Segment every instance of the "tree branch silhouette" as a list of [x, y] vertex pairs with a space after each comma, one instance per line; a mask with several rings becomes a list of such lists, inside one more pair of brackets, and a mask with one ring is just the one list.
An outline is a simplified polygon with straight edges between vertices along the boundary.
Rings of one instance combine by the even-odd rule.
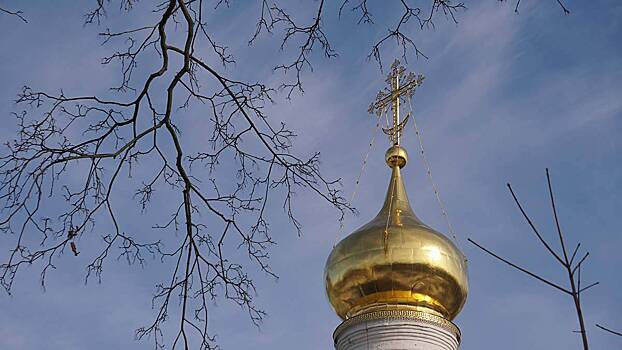
[[509, 183], [507, 185], [514, 201], [534, 234], [543, 247], [561, 267], [566, 272], [568, 287], [564, 287], [559, 284], [544, 278], [529, 270], [513, 263], [481, 245], [469, 237], [468, 241], [487, 254], [519, 271], [564, 293], [572, 298], [579, 325], [579, 330], [584, 350], [588, 350], [589, 346], [581, 300], [582, 293], [599, 284], [599, 282], [595, 282], [585, 286], [581, 286], [581, 268], [589, 255], [589, 251], [582, 255], [578, 262], [574, 262], [576, 256], [582, 244], [578, 243], [573, 250], [572, 254], [568, 254], [566, 240], [560, 226], [549, 170], [546, 168], [546, 173], [548, 192], [559, 244], [561, 253], [558, 253], [543, 237], [519, 201], [513, 189]]
[[0, 13], [3, 13], [7, 15], [16, 17], [25, 23], [28, 23], [28, 21], [21, 10], [10, 10], [6, 8], [0, 6]]
[[596, 324], [596, 328], [597, 327], [611, 334], [616, 335], [622, 337], [622, 333], [620, 332], [615, 331], [605, 327], [599, 324]]
[[[23, 87], [15, 102], [25, 110], [15, 114], [19, 129], [17, 138], [6, 144], [7, 152], [0, 159], [0, 198], [3, 202], [0, 230], [16, 237], [7, 259], [0, 266], [0, 284], [10, 294], [18, 272], [28, 265], [41, 265], [41, 285], [45, 287], [48, 274], [69, 245], [77, 258], [79, 245], [97, 246], [97, 239], [90, 232], [98, 229], [101, 221], [111, 224], [112, 232], [102, 235], [99, 250], [86, 264], [86, 281], [94, 277], [100, 282], [106, 265], [115, 255], [131, 264], [145, 264], [147, 255], [158, 259], [170, 269], [169, 278], [156, 284], [153, 304], [156, 311], [152, 322], [136, 330], [137, 339], [151, 339], [156, 349], [167, 347], [188, 349], [198, 342], [200, 349], [213, 349], [217, 347], [214, 335], [208, 330], [208, 304], [219, 299], [231, 301], [246, 310], [251, 321], [259, 325], [266, 313], [255, 302], [255, 284], [249, 273], [249, 264], [276, 278], [269, 265], [269, 248], [275, 245], [265, 211], [270, 201], [281, 200], [285, 214], [298, 232], [302, 229], [294, 213], [294, 196], [298, 190], [310, 190], [335, 208], [341, 217], [351, 208], [341, 194], [339, 181], [326, 179], [320, 172], [318, 152], [304, 159], [292, 151], [295, 134], [283, 124], [273, 125], [264, 107], [272, 101], [275, 90], [261, 83], [241, 81], [224, 75], [197, 55], [196, 45], [211, 47], [211, 58], [225, 67], [234, 61], [227, 48], [213, 39], [204, 22], [204, 2], [199, 0], [168, 0], [157, 6], [158, 20], [155, 24], [116, 31], [107, 28], [99, 34], [104, 44], [124, 42], [127, 46], [102, 59], [102, 64], [119, 64], [121, 80], [111, 88], [118, 98], [106, 98], [94, 95], [70, 96]], [[148, 235], [128, 231], [118, 214], [121, 209], [114, 199], [124, 192], [122, 186], [141, 182], [132, 195], [144, 213], [159, 191], [173, 203], [170, 217], [152, 228], [168, 233], [164, 239], [152, 240]], [[207, 107], [204, 133], [208, 135], [205, 150], [189, 151], [190, 139], [183, 132], [185, 111], [194, 104]], [[95, 8], [85, 16], [85, 23], [102, 23], [109, 1], [97, 0]], [[159, 66], [146, 76], [136, 75], [139, 59], [159, 58]], [[168, 341], [163, 326], [174, 314], [179, 320], [176, 334]], [[120, 1], [124, 11], [131, 11], [133, 1]], [[311, 42], [319, 40], [315, 33], [305, 32]], [[203, 185], [198, 176], [208, 176], [208, 186]], [[126, 181], [121, 174], [127, 171]]]

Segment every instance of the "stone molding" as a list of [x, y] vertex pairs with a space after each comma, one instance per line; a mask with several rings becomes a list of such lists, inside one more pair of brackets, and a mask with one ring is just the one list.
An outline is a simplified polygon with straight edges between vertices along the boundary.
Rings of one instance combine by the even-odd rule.
[[358, 324], [371, 321], [384, 320], [415, 320], [421, 323], [426, 323], [443, 329], [449, 332], [455, 336], [458, 342], [460, 342], [461, 334], [459, 328], [450, 321], [442, 317], [425, 312], [412, 310], [396, 309], [391, 309], [387, 310], [380, 310], [363, 313], [345, 320], [336, 328], [333, 334], [333, 339], [336, 341], [340, 334], [346, 329]]

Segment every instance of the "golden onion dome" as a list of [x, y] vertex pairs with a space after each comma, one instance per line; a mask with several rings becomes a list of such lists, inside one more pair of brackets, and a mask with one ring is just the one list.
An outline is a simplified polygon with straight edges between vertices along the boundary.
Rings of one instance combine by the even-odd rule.
[[438, 315], [451, 320], [460, 312], [467, 298], [468, 287], [466, 259], [460, 250], [447, 237], [424, 224], [411, 209], [404, 186], [400, 168], [406, 164], [407, 158], [406, 150], [396, 144], [387, 151], [386, 162], [393, 170], [383, 207], [374, 219], [348, 236], [334, 247], [326, 263], [325, 270], [325, 285], [328, 298], [336, 312], [341, 318], [345, 319], [380, 308], [412, 308]]

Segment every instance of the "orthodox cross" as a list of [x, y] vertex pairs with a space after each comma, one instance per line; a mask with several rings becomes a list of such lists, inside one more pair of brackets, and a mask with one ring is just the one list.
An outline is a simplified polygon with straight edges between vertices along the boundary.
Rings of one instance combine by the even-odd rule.
[[400, 137], [410, 115], [408, 114], [404, 120], [400, 122], [400, 115], [399, 111], [400, 101], [406, 98], [411, 99], [417, 86], [421, 85], [424, 79], [424, 75], [411, 73], [406, 74], [405, 69], [396, 58], [392, 66], [386, 80], [388, 86], [378, 92], [376, 99], [369, 107], [368, 112], [371, 114], [375, 114], [379, 117], [383, 114], [390, 103], [393, 112], [392, 125], [388, 128], [383, 128], [383, 132], [389, 136], [390, 140], [394, 145], [398, 145], [400, 141]]

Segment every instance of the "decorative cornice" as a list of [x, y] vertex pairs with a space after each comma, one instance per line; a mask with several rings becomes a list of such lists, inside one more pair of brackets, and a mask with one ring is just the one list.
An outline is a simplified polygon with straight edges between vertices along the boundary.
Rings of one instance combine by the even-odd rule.
[[333, 339], [337, 339], [338, 334], [347, 328], [357, 324], [372, 321], [389, 319], [396, 320], [413, 320], [439, 327], [455, 335], [459, 343], [461, 335], [459, 328], [450, 321], [442, 317], [427, 312], [404, 309], [388, 309], [382, 310], [372, 311], [360, 314], [345, 320], [336, 328], [333, 334]]

